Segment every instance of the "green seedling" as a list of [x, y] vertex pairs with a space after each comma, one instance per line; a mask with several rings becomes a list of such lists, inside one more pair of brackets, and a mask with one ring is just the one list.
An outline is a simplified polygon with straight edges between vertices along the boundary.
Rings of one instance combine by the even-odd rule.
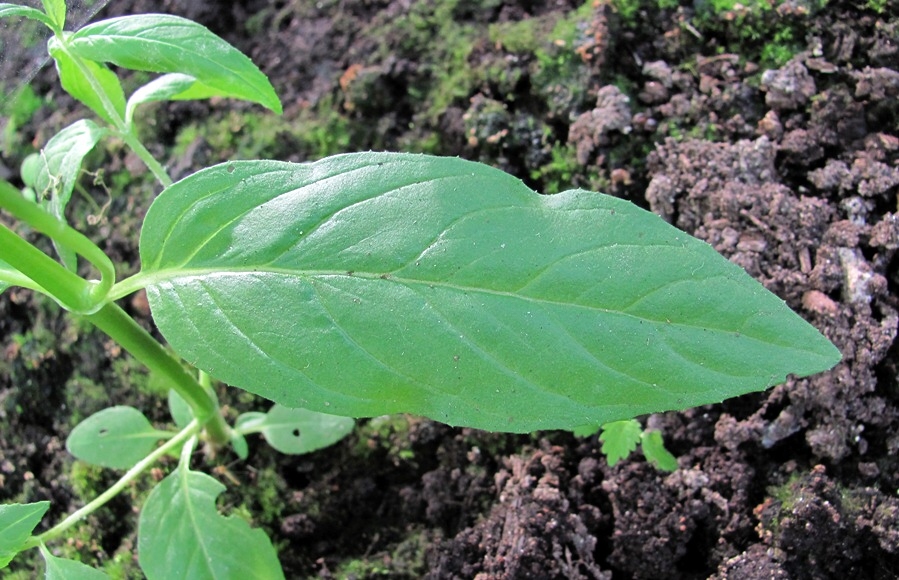
[[[157, 429], [136, 409], [120, 405], [95, 414], [73, 429], [66, 446], [79, 459], [125, 472], [109, 490], [43, 533], [35, 534], [49, 503], [0, 505], [0, 567], [24, 550], [38, 548], [45, 559], [47, 578], [101, 578], [101, 572], [51, 554], [46, 545], [105, 503], [163, 456], [179, 456], [177, 468], [154, 487], [140, 513], [138, 536], [139, 564], [148, 578], [274, 578], [282, 576], [275, 549], [264, 533], [238, 518], [221, 516], [214, 504], [224, 486], [190, 466], [198, 441], [247, 456], [246, 434], [259, 433], [278, 451], [303, 454], [336, 442], [353, 428], [353, 418], [410, 412], [455, 425], [512, 433], [548, 429], [585, 430], [603, 424], [602, 446], [614, 464], [641, 443], [645, 456], [665, 470], [677, 467], [657, 432], [643, 432], [635, 416], [716, 402], [830, 368], [840, 360], [838, 349], [770, 292], [708, 246], [626, 201], [580, 189], [540, 196], [516, 178], [487, 166], [458, 159], [396, 153], [352, 153], [303, 164], [270, 161], [234, 161], [207, 168], [174, 184], [138, 138], [133, 125], [140, 105], [151, 101], [219, 97], [246, 99], [279, 113], [282, 108], [267, 78], [243, 55], [201, 25], [166, 14], [131, 16], [97, 22], [72, 33], [64, 30], [66, 7], [62, 0], [43, 0], [44, 10], [0, 3], [0, 16], [22, 16], [43, 22], [54, 34], [48, 45], [64, 88], [98, 116], [64, 128], [23, 170], [26, 192], [0, 181], [0, 206], [22, 226], [51, 238], [59, 257], [51, 258], [7, 227], [0, 225], [0, 290], [18, 285], [47, 295], [65, 309], [107, 333], [169, 386], [174, 429]], [[120, 139], [144, 161], [164, 189], [147, 212], [140, 239], [141, 272], [117, 281], [115, 264], [95, 245], [65, 222], [65, 209], [87, 153], [108, 136]], [[276, 403], [268, 413], [248, 413], [227, 425], [214, 394], [213, 379], [250, 391]], [[145, 288], [155, 321], [172, 351], [152, 338], [115, 302]], [[128, 97], [109, 66], [162, 74]]]

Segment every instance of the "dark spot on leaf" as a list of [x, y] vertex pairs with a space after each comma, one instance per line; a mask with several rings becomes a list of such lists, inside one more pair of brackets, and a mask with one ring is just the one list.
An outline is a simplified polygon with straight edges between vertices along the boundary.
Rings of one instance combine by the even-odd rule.
[[228, 173], [230, 174], [234, 172], [235, 171], [235, 167], [232, 165], [228, 165], [227, 170]]
[[294, 428], [291, 433], [292, 433], [293, 436], [299, 438], [300, 436], [300, 429], [298, 428]]
[[100, 436], [104, 436], [108, 434], [109, 430], [106, 428], [101, 428], [99, 431], [98, 435]]

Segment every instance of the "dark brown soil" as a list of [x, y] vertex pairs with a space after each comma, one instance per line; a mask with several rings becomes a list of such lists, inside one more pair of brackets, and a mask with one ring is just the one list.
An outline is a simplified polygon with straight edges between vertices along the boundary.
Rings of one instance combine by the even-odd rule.
[[[409, 416], [363, 421], [355, 434], [328, 451], [302, 457], [279, 457], [254, 439], [249, 463], [219, 456], [210, 463], [229, 489], [222, 509], [244, 507], [273, 536], [288, 577], [861, 579], [899, 577], [899, 361], [896, 344], [899, 229], [899, 4], [895, 1], [776, 2], [765, 9], [654, 1], [499, 0], [206, 1], [131, 0], [111, 3], [104, 15], [142, 11], [171, 12], [197, 19], [249, 54], [271, 78], [286, 108], [282, 119], [230, 102], [181, 103], [152, 109], [145, 136], [177, 178], [222, 159], [264, 156], [300, 161], [343, 151], [378, 149], [423, 151], [475, 159], [503, 168], [547, 193], [577, 185], [610, 192], [650, 208], [739, 264], [829, 337], [845, 356], [833, 371], [716, 405], [644, 418], [661, 432], [681, 468], [672, 474], [659, 472], [637, 455], [610, 469], [595, 440], [558, 432], [516, 436], [457, 429]], [[162, 397], [127, 395], [148, 382], [141, 370], [105, 338], [24, 291], [7, 291], [0, 299], [0, 498], [10, 501], [53, 500], [53, 519], [75, 508], [115, 478], [66, 458], [63, 441], [75, 422], [111, 402], [130, 401], [161, 422], [166, 419]], [[104, 220], [86, 230], [131, 271], [136, 270], [136, 232], [155, 187], [120, 145], [92, 160], [105, 168], [107, 184], [126, 174], [137, 180], [113, 200]], [[134, 576], [134, 502], [139, 506], [146, 481], [93, 517], [64, 549], [121, 575]], [[53, 95], [5, 150], [0, 169], [16, 168], [22, 156], [82, 112], [56, 88], [52, 70], [35, 79], [35, 90]], [[230, 409], [246, 410], [262, 404], [231, 390], [222, 394]], [[145, 304], [137, 296], [127, 306], [149, 326]], [[101, 187], [85, 184], [101, 205], [108, 199]]]

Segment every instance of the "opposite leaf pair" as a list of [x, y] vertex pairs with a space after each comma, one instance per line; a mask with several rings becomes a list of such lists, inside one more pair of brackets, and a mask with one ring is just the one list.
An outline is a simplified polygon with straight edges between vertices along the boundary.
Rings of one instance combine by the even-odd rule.
[[[80, 423], [73, 429], [66, 442], [67, 450], [78, 459], [98, 466], [116, 469], [129, 469], [150, 454], [160, 442], [177, 436], [178, 431], [161, 431], [155, 428], [139, 410], [126, 406], [116, 406], [101, 410]], [[260, 433], [273, 448], [284, 454], [305, 454], [327, 447], [342, 439], [351, 432], [356, 422], [352, 418], [321, 414], [304, 409], [290, 409], [276, 404], [267, 413], [253, 412], [244, 413], [237, 419], [234, 429], [238, 442], [235, 447], [240, 457], [246, 460], [247, 448], [243, 436], [252, 433]], [[193, 419], [185, 403], [173, 390], [170, 394], [174, 414], [178, 427], [185, 428]]]

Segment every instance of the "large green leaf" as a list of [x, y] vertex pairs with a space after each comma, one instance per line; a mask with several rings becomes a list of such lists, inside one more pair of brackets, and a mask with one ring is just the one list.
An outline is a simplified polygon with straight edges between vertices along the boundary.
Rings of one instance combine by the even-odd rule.
[[490, 167], [457, 159], [401, 154], [360, 153], [333, 157], [311, 164], [236, 161], [199, 172], [165, 190], [149, 209], [141, 239], [142, 273], [118, 289], [119, 294], [145, 285], [158, 327], [177, 352], [213, 376], [288, 406], [347, 416], [370, 416], [398, 412], [421, 414], [451, 424], [517, 432], [605, 423], [647, 413], [711, 403], [782, 382], [788, 373], [806, 375], [830, 368], [841, 358], [835, 347], [775, 296], [709, 247], [627, 201], [581, 190], [540, 197], [515, 178]]
[[269, 539], [262, 530], [252, 528], [244, 521], [234, 516], [224, 517], [219, 514], [214, 501], [226, 488], [209, 475], [185, 469], [182, 465], [153, 489], [140, 514], [138, 544], [140, 565], [149, 580], [191, 580], [198, 579], [273, 580], [284, 577], [274, 549]]
[[223, 95], [256, 102], [278, 113], [282, 110], [280, 102], [267, 78], [245, 55], [200, 24], [177, 16], [160, 14], [144, 14], [113, 18], [85, 26], [69, 37], [69, 46], [73, 53], [90, 60], [100, 62], [111, 62], [126, 69], [165, 73], [183, 73], [194, 77], [202, 84], [220, 91]]
[[29, 504], [6, 504], [0, 505], [0, 569], [4, 568], [21, 549], [24, 543], [31, 535], [34, 529], [40, 522], [50, 505], [48, 500]]

